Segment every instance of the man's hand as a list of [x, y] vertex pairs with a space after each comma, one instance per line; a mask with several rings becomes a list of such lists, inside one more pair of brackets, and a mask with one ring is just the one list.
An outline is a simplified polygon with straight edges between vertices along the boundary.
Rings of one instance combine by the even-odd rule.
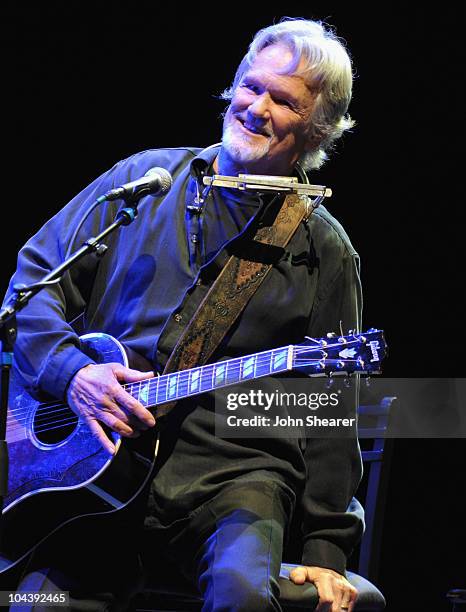
[[314, 584], [318, 591], [319, 603], [314, 612], [339, 612], [344, 609], [352, 612], [357, 596], [357, 590], [347, 581], [345, 577], [330, 569], [323, 568], [312, 566], [300, 566], [290, 571], [290, 579], [296, 584], [304, 584], [304, 582], [310, 582]]
[[155, 419], [143, 405], [122, 388], [121, 383], [138, 382], [153, 377], [154, 372], [141, 372], [127, 368], [117, 363], [100, 364], [91, 364], [84, 367], [77, 372], [69, 384], [67, 392], [67, 399], [70, 407], [76, 414], [84, 419], [93, 434], [110, 454], [115, 454], [115, 446], [106, 434], [99, 421], [122, 436], [129, 437], [136, 437], [140, 435], [140, 430], [145, 430], [155, 425]]

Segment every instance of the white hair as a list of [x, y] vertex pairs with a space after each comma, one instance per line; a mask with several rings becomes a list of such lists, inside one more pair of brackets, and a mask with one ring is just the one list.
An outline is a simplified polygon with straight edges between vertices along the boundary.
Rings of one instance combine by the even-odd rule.
[[[282, 74], [298, 74], [303, 77], [311, 90], [317, 94], [314, 110], [311, 117], [308, 135], [309, 140], [317, 144], [315, 148], [304, 155], [300, 161], [302, 166], [307, 170], [319, 168], [328, 158], [327, 152], [342, 134], [354, 126], [354, 122], [347, 113], [351, 97], [353, 78], [351, 60], [342, 42], [333, 31], [320, 22], [301, 19], [285, 18], [278, 23], [258, 31], [238, 68], [232, 85], [221, 94], [222, 99], [231, 100], [242, 77], [252, 64], [260, 51], [273, 44], [281, 44], [287, 46], [293, 54], [292, 61], [282, 69]], [[302, 57], [305, 61], [305, 67], [297, 71]]]

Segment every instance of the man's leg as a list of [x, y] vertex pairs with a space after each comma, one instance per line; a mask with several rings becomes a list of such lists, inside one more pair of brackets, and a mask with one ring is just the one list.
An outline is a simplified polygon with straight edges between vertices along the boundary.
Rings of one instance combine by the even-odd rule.
[[[204, 599], [203, 612], [280, 612], [278, 579], [282, 557], [285, 526], [292, 513], [292, 503], [281, 484], [273, 481], [259, 481], [252, 483], [236, 484], [228, 488], [209, 503], [195, 516], [186, 530], [172, 542], [174, 554], [179, 557], [181, 551], [185, 552], [180, 561], [185, 572], [196, 578], [198, 587]], [[194, 568], [189, 569], [186, 559], [189, 554], [189, 542], [199, 541], [199, 534], [203, 534], [202, 541], [197, 547], [197, 552], [194, 556]]]

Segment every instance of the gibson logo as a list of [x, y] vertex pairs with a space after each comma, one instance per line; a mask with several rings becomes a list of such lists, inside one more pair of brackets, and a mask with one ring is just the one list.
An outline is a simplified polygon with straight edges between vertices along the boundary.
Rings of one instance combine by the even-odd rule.
[[369, 343], [370, 349], [371, 347], [372, 357], [371, 362], [378, 361], [379, 361], [378, 349], [380, 349], [380, 346], [379, 341], [370, 341]]

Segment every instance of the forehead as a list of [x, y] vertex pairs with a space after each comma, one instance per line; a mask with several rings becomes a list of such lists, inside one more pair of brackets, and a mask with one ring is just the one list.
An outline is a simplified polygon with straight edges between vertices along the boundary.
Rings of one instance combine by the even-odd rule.
[[[310, 90], [303, 77], [295, 72], [289, 74], [287, 69], [293, 62], [293, 53], [286, 45], [276, 44], [263, 48], [257, 55], [252, 63], [243, 74], [242, 79], [246, 78], [256, 78], [264, 81], [267, 85], [286, 90], [291, 88], [294, 94], [306, 96], [310, 95]], [[304, 61], [302, 58], [298, 66], [298, 70], [303, 66]]]

